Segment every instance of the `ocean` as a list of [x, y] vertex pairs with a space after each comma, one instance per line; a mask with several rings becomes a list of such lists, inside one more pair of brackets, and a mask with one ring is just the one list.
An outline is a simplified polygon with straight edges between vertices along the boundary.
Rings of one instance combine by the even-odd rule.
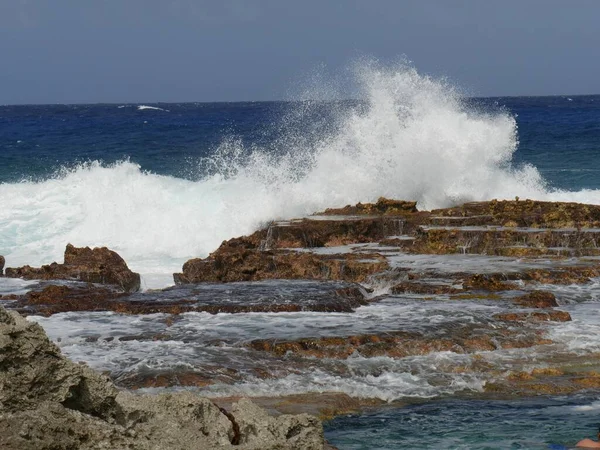
[[[377, 200], [378, 196], [417, 201], [420, 209], [442, 208], [467, 201], [522, 198], [600, 204], [600, 96], [469, 98], [448, 84], [425, 77], [412, 70], [396, 72], [374, 70], [361, 78], [358, 100], [307, 100], [286, 102], [0, 106], [0, 251], [9, 266], [39, 265], [61, 260], [65, 245], [110, 247], [124, 257], [131, 269], [141, 273], [143, 290], [171, 286], [172, 276], [189, 257], [205, 257], [225, 239], [250, 233], [272, 220], [305, 216], [327, 208]], [[376, 362], [385, 375], [373, 380], [372, 361], [348, 360], [355, 378], [345, 381], [324, 369], [300, 371], [274, 381], [254, 380], [209, 388], [203, 393], [259, 395], [333, 391], [388, 401], [432, 399], [406, 408], [377, 410], [364, 416], [338, 418], [326, 425], [327, 437], [342, 449], [449, 448], [544, 448], [551, 442], [573, 443], [585, 435], [594, 435], [598, 407], [596, 397], [579, 396], [542, 398], [535, 401], [485, 401], [455, 395], [480, 389], [484, 378], [454, 374], [443, 381], [426, 378], [426, 368], [452, 357], [438, 354], [398, 361], [382, 358]], [[217, 335], [233, 343], [259, 336], [300, 336], [337, 326], [351, 329], [396, 326], [419, 309], [382, 302], [359, 309], [352, 321], [342, 314], [307, 313], [236, 315], [187, 314], [175, 343], [132, 342], [84, 344], [88, 330], [112, 336], [120, 330], [147, 332], [154, 320], [104, 313], [62, 314], [37, 319], [68, 356], [114, 373], [163, 365], [218, 361], [216, 353], [202, 353], [206, 341]], [[600, 300], [599, 283], [574, 294], [569, 306], [575, 322], [557, 325], [552, 333], [571, 351], [595, 351], [600, 345], [600, 317], [590, 305]], [[440, 303], [431, 314], [431, 323], [447, 318], [462, 320], [463, 310]], [[219, 349], [218, 362], [242, 365], [244, 355], [233, 349]], [[26, 289], [28, 282], [4, 281], [0, 293]], [[199, 340], [195, 343], [180, 337], [192, 329]], [[578, 295], [591, 302], [581, 310]], [[580, 325], [585, 329], [586, 346], [581, 343]], [[491, 431], [481, 436], [481, 423]], [[266, 289], [281, 289], [281, 285], [267, 285]]]

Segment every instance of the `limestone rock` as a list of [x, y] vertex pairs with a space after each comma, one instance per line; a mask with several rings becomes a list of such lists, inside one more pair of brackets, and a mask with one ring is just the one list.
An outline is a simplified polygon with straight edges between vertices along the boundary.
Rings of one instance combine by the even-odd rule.
[[118, 391], [105, 377], [84, 366], [75, 364], [64, 358], [57, 346], [51, 343], [40, 326], [27, 321], [14, 312], [8, 312], [0, 307], [0, 410], [12, 412], [36, 408], [38, 404], [46, 401], [63, 404], [69, 408], [111, 421], [115, 416], [118, 408], [115, 399]]
[[129, 269], [125, 261], [115, 252], [105, 247], [91, 249], [88, 247], [78, 248], [68, 243], [65, 251], [63, 264], [54, 263], [37, 268], [33, 268], [27, 265], [19, 268], [6, 268], [6, 277], [47, 280], [54, 279], [76, 280], [87, 282], [115, 285], [127, 292], [133, 292], [140, 289], [140, 276]]
[[121, 450], [133, 448], [140, 449], [150, 448], [142, 442], [138, 444], [127, 432], [123, 427], [111, 424], [101, 419], [64, 407], [59, 403], [43, 402], [34, 410], [27, 410], [9, 413], [0, 410], [0, 447], [4, 450]]
[[316, 417], [307, 415], [270, 417], [264, 410], [244, 399], [234, 406], [234, 414], [226, 413], [211, 401], [188, 392], [157, 395], [136, 395], [118, 391], [108, 379], [85, 366], [76, 364], [63, 357], [55, 344], [51, 343], [40, 326], [0, 307], [0, 448], [8, 450], [57, 450], [128, 449], [151, 450], [208, 450], [223, 448], [258, 449], [324, 449], [323, 427]]
[[117, 399], [121, 408], [121, 413], [118, 418], [118, 422], [126, 428], [134, 430], [138, 438], [146, 440], [158, 448], [187, 450], [191, 448], [229, 448], [234, 437], [233, 426], [231, 422], [211, 400], [186, 392], [172, 394], [150, 395], [137, 395], [121, 391]]
[[257, 450], [267, 448], [275, 441], [277, 448], [293, 450], [308, 450], [323, 447], [323, 431], [319, 420], [315, 417], [307, 414], [291, 415], [282, 415], [278, 417], [271, 417], [261, 408], [247, 399], [242, 399], [233, 405], [231, 412], [237, 423], [241, 437], [240, 442], [243, 448], [253, 449]]

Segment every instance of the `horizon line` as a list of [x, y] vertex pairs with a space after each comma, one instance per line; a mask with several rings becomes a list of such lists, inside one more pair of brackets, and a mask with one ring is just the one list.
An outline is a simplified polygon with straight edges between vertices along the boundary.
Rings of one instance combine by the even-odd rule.
[[[1, 107], [14, 106], [65, 106], [88, 105], [122, 105], [124, 106], [133, 105], [131, 106], [161, 104], [167, 105], [180, 104], [232, 104], [255, 103], [284, 103], [319, 102], [330, 102], [361, 101], [357, 98], [346, 98], [342, 99], [319, 100], [317, 99], [293, 100], [227, 100], [205, 101], [145, 101], [123, 102], [80, 102], [58, 103], [12, 103], [0, 104]], [[533, 95], [501, 95], [479, 96], [465, 96], [462, 98], [471, 99], [489, 99], [512, 98], [531, 98], [564, 97], [568, 98], [577, 97], [587, 97], [600, 96], [600, 92], [593, 94], [555, 94]]]

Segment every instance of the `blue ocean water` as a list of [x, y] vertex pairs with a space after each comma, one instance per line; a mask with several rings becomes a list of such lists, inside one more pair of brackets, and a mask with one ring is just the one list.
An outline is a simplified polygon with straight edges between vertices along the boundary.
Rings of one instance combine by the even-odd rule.
[[[356, 102], [319, 103], [292, 124], [286, 121], [286, 130], [282, 130], [281, 117], [289, 119], [300, 106], [295, 102], [254, 102], [250, 103], [207, 103], [151, 104], [152, 109], [139, 105], [60, 105], [0, 106], [0, 182], [8, 183], [31, 179], [37, 180], [51, 177], [64, 168], [91, 161], [101, 161], [106, 165], [127, 159], [139, 165], [143, 171], [191, 179], [199, 179], [208, 174], [194, 164], [215, 152], [222, 143], [233, 136], [241, 141], [248, 154], [255, 147], [268, 148], [274, 153], [281, 151], [279, 145], [283, 133], [294, 125], [294, 132], [309, 138], [332, 129], [340, 109], [355, 107]], [[600, 96], [517, 97], [476, 99], [469, 101], [487, 110], [503, 109], [517, 119], [519, 144], [511, 162], [516, 165], [530, 163], [536, 167], [551, 187], [571, 190], [600, 189]]]

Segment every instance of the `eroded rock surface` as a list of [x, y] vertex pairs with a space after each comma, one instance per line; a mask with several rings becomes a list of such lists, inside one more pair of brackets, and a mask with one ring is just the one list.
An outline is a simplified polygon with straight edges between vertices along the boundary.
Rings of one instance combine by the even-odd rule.
[[371, 259], [362, 256], [350, 255], [344, 258], [308, 253], [263, 251], [258, 248], [240, 251], [232, 250], [228, 247], [223, 247], [205, 259], [193, 259], [186, 262], [183, 267], [183, 272], [174, 274], [174, 279], [177, 284], [182, 284], [206, 282], [221, 282], [254, 281], [270, 279], [342, 280], [356, 282], [365, 282], [370, 275], [383, 271], [388, 267], [388, 263], [378, 255]]
[[8, 312], [0, 307], [0, 448], [10, 450], [37, 449], [203, 449], [234, 448], [251, 449], [321, 449], [324, 445], [322, 425], [316, 418], [307, 414], [272, 417], [248, 400], [241, 400], [232, 406], [232, 412], [223, 411], [211, 401], [186, 392], [153, 396], [140, 396], [118, 391], [107, 378], [82, 365], [74, 364], [62, 356], [58, 348], [50, 342], [40, 326], [23, 319], [17, 312]]
[[68, 244], [65, 250], [63, 264], [53, 263], [36, 269], [27, 265], [19, 268], [6, 268], [6, 277], [43, 280], [61, 279], [66, 280], [73, 280], [112, 285], [116, 286], [126, 292], [134, 292], [140, 289], [140, 275], [131, 271], [123, 259], [116, 253], [105, 247], [91, 249], [88, 247], [78, 248]]

